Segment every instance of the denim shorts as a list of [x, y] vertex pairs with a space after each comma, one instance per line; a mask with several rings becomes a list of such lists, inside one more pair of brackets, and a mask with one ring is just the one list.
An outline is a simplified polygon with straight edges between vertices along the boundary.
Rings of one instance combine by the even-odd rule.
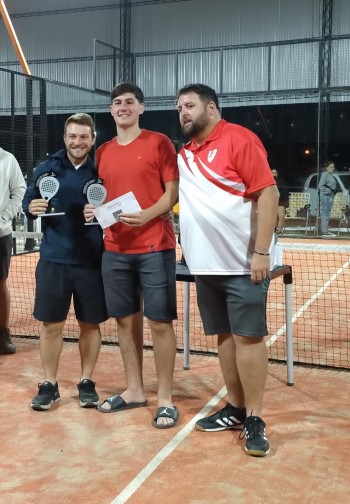
[[108, 319], [104, 295], [102, 277], [100, 269], [87, 266], [64, 264], [39, 260], [36, 270], [36, 291], [34, 311], [34, 317], [38, 320], [44, 322], [60, 322], [66, 320], [72, 299], [77, 320], [89, 324], [97, 324], [103, 322]]
[[267, 295], [270, 282], [269, 277], [261, 283], [255, 284], [251, 282], [250, 275], [227, 275], [199, 275], [195, 277], [197, 293], [197, 301], [206, 335], [229, 333], [241, 336], [252, 337], [263, 337], [268, 334], [266, 320], [266, 309]]
[[126, 254], [104, 251], [102, 261], [102, 271], [108, 315], [117, 318], [125, 317], [140, 311], [140, 297], [142, 292], [144, 307], [144, 315], [149, 319], [162, 322], [173, 320], [177, 318], [176, 296], [176, 266], [175, 249], [139, 254]]
[[11, 258], [12, 252], [12, 247], [13, 243], [12, 234], [10, 234], [0, 238], [0, 280], [3, 281], [7, 279], [8, 277]]

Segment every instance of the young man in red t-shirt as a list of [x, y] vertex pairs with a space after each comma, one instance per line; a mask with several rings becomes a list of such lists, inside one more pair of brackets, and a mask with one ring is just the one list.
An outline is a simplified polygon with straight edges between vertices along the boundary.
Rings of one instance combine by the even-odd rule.
[[[147, 405], [142, 376], [142, 358], [143, 344], [142, 333], [133, 330], [135, 315], [140, 311], [140, 291], [144, 299], [144, 314], [148, 319], [152, 335], [158, 383], [158, 409], [152, 425], [158, 428], [167, 428], [175, 426], [178, 420], [178, 409], [173, 405], [171, 392], [176, 349], [176, 340], [171, 320], [176, 319], [176, 265], [175, 250], [176, 242], [172, 222], [160, 216], [172, 209], [178, 200], [178, 170], [176, 160], [176, 152], [169, 138], [162, 134], [140, 129], [139, 119], [144, 110], [144, 100], [142, 90], [132, 83], [121, 83], [111, 91], [111, 112], [116, 124], [117, 136], [101, 146], [97, 151], [96, 158], [99, 176], [103, 179], [107, 192], [107, 202], [132, 191], [142, 209], [139, 213], [120, 213], [118, 222], [105, 230], [104, 249], [102, 268], [108, 315], [116, 318], [118, 325], [118, 337], [127, 379], [127, 388], [122, 394], [111, 397], [98, 407], [98, 411], [110, 413]], [[85, 214], [88, 221], [93, 218], [88, 204]]]

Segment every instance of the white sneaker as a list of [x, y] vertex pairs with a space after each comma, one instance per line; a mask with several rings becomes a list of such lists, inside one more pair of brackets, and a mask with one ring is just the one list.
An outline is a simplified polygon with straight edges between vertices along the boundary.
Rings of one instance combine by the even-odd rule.
[[336, 236], [336, 234], [329, 232], [322, 235], [324, 237], [331, 237]]

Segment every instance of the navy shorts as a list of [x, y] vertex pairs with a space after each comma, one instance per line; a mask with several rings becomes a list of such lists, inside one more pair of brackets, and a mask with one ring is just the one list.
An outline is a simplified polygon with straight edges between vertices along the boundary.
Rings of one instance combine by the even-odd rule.
[[12, 248], [13, 244], [12, 234], [8, 235], [0, 238], [0, 281], [5, 281], [8, 277], [10, 264], [12, 252]]
[[218, 275], [199, 275], [195, 277], [197, 292], [197, 301], [206, 335], [229, 333], [249, 337], [263, 337], [268, 334], [266, 320], [266, 309], [267, 295], [270, 282], [268, 277], [264, 282], [257, 284], [252, 283], [249, 275], [245, 275], [241, 276], [237, 275], [232, 276]]
[[89, 324], [98, 324], [108, 319], [104, 296], [103, 283], [100, 269], [87, 266], [56, 263], [42, 260], [39, 260], [36, 269], [36, 291], [34, 311], [33, 314], [36, 319], [43, 322], [60, 322], [66, 320], [69, 310], [72, 298], [76, 317], [80, 321]]
[[120, 318], [134, 314], [140, 310], [140, 295], [142, 290], [144, 302], [144, 315], [149, 319], [162, 322], [173, 320], [177, 318], [176, 294], [176, 264], [175, 249], [139, 254], [126, 254], [104, 251], [102, 261], [102, 271], [108, 315], [112, 317]]

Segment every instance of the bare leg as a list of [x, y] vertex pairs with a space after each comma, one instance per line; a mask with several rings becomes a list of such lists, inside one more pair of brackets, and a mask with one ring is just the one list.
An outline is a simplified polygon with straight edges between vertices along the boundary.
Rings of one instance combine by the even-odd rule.
[[[146, 399], [143, 382], [142, 368], [143, 362], [143, 334], [141, 330], [140, 313], [117, 319], [118, 327], [118, 340], [125, 370], [127, 385], [127, 389], [120, 395], [126, 403], [135, 402], [144, 402]], [[111, 409], [110, 404], [106, 403], [101, 405], [101, 409]]]
[[285, 215], [286, 211], [284, 206], [279, 206], [277, 212], [277, 222], [278, 234], [282, 234], [285, 226]]
[[237, 368], [244, 392], [247, 415], [261, 416], [261, 412], [262, 408], [264, 391], [267, 377], [268, 359], [266, 344], [263, 338], [251, 338], [233, 335], [236, 347], [236, 356]]
[[286, 224], [286, 210], [284, 206], [279, 206], [278, 209], [279, 227], [282, 234], [283, 232], [284, 227]]
[[[151, 330], [154, 348], [154, 353], [157, 376], [158, 384], [157, 402], [159, 407], [173, 407], [172, 398], [172, 389], [174, 368], [175, 364], [176, 348], [176, 340], [173, 328], [172, 322], [158, 322], [149, 320], [149, 324]], [[159, 424], [173, 423], [173, 419], [163, 418], [159, 418], [157, 422]]]
[[63, 347], [63, 343], [62, 332], [65, 321], [61, 322], [49, 323], [43, 323], [43, 324], [40, 336], [40, 352], [42, 365], [44, 370], [45, 380], [55, 384], [56, 382], [57, 373], [60, 355]]
[[219, 335], [218, 336], [218, 353], [220, 365], [227, 391], [227, 399], [230, 404], [238, 408], [243, 408], [245, 405], [245, 398], [236, 362], [236, 347], [234, 339], [231, 333], [224, 333]]
[[8, 328], [9, 324], [10, 304], [10, 296], [6, 280], [0, 280], [0, 329], [7, 328]]
[[81, 380], [86, 379], [92, 380], [92, 376], [97, 360], [100, 351], [101, 343], [101, 335], [100, 331], [99, 324], [87, 324], [79, 321], [80, 330], [79, 347], [81, 362], [81, 368], [82, 372], [81, 376]]

